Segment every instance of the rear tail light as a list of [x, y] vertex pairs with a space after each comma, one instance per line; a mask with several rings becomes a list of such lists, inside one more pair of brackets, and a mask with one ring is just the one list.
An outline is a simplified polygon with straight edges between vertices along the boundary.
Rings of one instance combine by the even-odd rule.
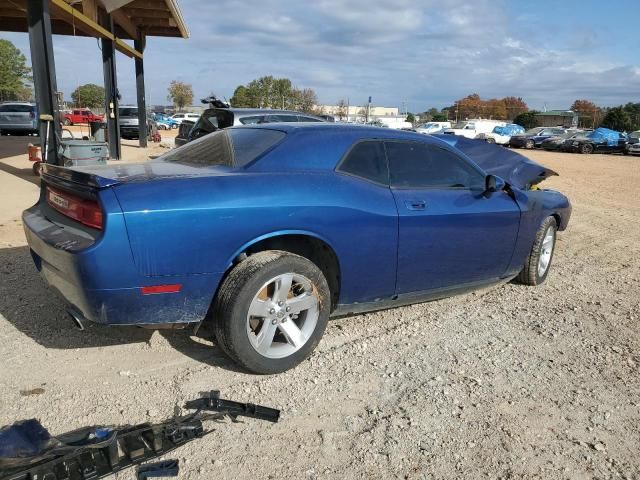
[[35, 118], [35, 113], [34, 111], [30, 111], [29, 114], [30, 118], [33, 119]]
[[46, 187], [46, 193], [47, 201], [50, 206], [64, 215], [92, 228], [103, 229], [103, 216], [102, 211], [98, 202], [94, 200], [88, 200], [60, 190]]

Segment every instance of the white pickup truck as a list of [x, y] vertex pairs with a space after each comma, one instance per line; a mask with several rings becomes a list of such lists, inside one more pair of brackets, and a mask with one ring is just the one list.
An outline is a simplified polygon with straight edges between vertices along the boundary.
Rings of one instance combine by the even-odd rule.
[[471, 119], [459, 123], [453, 128], [447, 129], [443, 132], [446, 134], [453, 134], [463, 136], [472, 139], [476, 138], [479, 134], [487, 134], [493, 131], [494, 128], [498, 126], [505, 126], [507, 122], [494, 120], [478, 119]]

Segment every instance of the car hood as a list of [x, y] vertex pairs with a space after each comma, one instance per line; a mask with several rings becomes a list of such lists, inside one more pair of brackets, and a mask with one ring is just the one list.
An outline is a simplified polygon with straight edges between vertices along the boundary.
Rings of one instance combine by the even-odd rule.
[[479, 140], [447, 135], [435, 135], [466, 155], [488, 174], [499, 176], [512, 186], [525, 190], [549, 177], [559, 175], [555, 172], [533, 161], [522, 155], [498, 145]]

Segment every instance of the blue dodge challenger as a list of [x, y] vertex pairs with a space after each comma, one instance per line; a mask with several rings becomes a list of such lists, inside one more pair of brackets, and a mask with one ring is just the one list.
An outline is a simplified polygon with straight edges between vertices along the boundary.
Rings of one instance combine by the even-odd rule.
[[33, 261], [45, 280], [65, 297], [75, 321], [123, 325], [197, 324], [209, 320], [220, 348], [247, 370], [257, 373], [277, 373], [291, 368], [310, 355], [322, 337], [329, 317], [382, 309], [441, 298], [513, 279], [528, 285], [542, 284], [549, 273], [558, 231], [566, 229], [572, 209], [567, 198], [556, 191], [539, 189], [536, 185], [554, 172], [502, 147], [456, 136], [430, 136], [381, 128], [332, 124], [271, 124], [222, 129], [146, 163], [73, 168], [44, 166], [40, 201], [22, 214]]

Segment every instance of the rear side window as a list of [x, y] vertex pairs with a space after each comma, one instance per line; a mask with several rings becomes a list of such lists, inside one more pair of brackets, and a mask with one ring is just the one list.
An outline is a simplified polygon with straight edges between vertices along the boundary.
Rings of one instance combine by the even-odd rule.
[[244, 125], [249, 124], [255, 124], [264, 123], [264, 118], [263, 114], [258, 116], [254, 116], [244, 117], [239, 119], [240, 123]]
[[280, 131], [257, 129], [231, 129], [212, 133], [184, 145], [158, 157], [157, 161], [182, 163], [194, 166], [216, 166], [241, 167], [252, 161], [272, 147], [285, 137], [285, 133]]
[[30, 105], [10, 104], [6, 104], [4, 105], [0, 105], [0, 112], [10, 112], [21, 113], [34, 112], [36, 107]]
[[380, 141], [364, 141], [358, 143], [349, 151], [347, 155], [338, 167], [339, 171], [388, 186], [389, 180], [389, 176], [387, 163], [384, 150], [384, 144]]
[[229, 137], [230, 142], [234, 152], [234, 165], [238, 167], [244, 166], [255, 159], [274, 146], [284, 138], [286, 134], [282, 131], [262, 129], [231, 129], [226, 131]]
[[399, 188], [462, 188], [469, 189], [482, 187], [484, 183], [484, 175], [460, 157], [449, 151], [439, 147], [415, 142], [386, 142], [386, 149], [389, 161], [391, 186]]
[[278, 115], [269, 115], [266, 120], [270, 123], [283, 122], [298, 122], [298, 117], [295, 115], [291, 115], [282, 114]]
[[322, 119], [306, 116], [298, 116], [298, 120], [301, 122], [323, 122], [323, 120]]

